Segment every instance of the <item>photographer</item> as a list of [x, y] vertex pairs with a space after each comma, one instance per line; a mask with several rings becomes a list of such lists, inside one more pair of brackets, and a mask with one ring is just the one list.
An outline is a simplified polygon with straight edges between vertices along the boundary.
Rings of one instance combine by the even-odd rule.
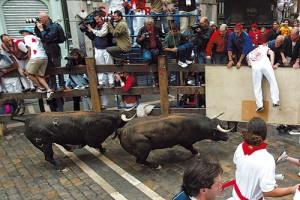
[[200, 23], [201, 24], [192, 26], [192, 28], [194, 31], [194, 33], [192, 37], [192, 42], [194, 46], [195, 52], [196, 56], [197, 55], [199, 65], [200, 64], [210, 64], [206, 62], [206, 55], [205, 50], [212, 34], [212, 30], [210, 26], [209, 27], [209, 22], [207, 18], [208, 17], [203, 17], [200, 19]]
[[153, 62], [155, 57], [159, 55], [160, 50], [162, 49], [162, 45], [160, 39], [161, 38], [163, 37], [163, 33], [161, 31], [158, 27], [155, 27], [154, 21], [151, 17], [147, 17], [145, 21], [144, 26], [140, 29], [136, 40], [138, 44], [140, 44], [143, 51], [143, 57], [144, 61], [149, 62]]
[[[122, 87], [123, 92], [128, 92], [135, 84], [135, 80], [134, 76], [127, 72], [119, 72], [115, 74], [115, 80], [116, 84]], [[132, 107], [136, 105], [139, 97], [141, 97], [138, 95], [122, 95], [122, 103], [123, 103], [125, 107]]]
[[123, 16], [121, 12], [121, 11], [118, 10], [114, 12], [113, 18], [113, 22], [111, 21], [108, 22], [108, 27], [111, 34], [112, 32], [113, 38], [116, 42], [116, 46], [109, 47], [107, 48], [107, 52], [115, 59], [116, 63], [120, 65], [124, 62], [124, 58], [121, 53], [126, 53], [130, 51], [131, 47], [130, 38], [128, 30], [128, 26], [126, 22], [123, 20]]
[[[41, 12], [39, 15], [39, 19], [36, 23], [35, 28], [35, 33], [41, 40], [44, 45], [45, 50], [48, 57], [48, 62], [47, 69], [49, 69], [55, 67], [61, 67], [61, 50], [59, 44], [60, 43], [64, 42], [66, 39], [63, 32], [62, 27], [57, 23], [53, 23], [47, 13]], [[48, 102], [50, 107], [51, 111], [63, 111], [63, 98], [55, 98], [53, 99], [52, 99]], [[49, 79], [49, 84], [51, 88], [57, 88], [56, 81], [56, 76], [51, 76]], [[63, 75], [58, 75], [59, 81], [59, 85], [61, 89], [65, 89]]]
[[[109, 33], [108, 28], [108, 23], [104, 21], [104, 18], [106, 14], [104, 11], [100, 10], [100, 11], [94, 13], [95, 28], [94, 26], [93, 28], [91, 24], [87, 24], [87, 30], [85, 34], [92, 40], [95, 52], [95, 57], [96, 65], [107, 64], [113, 64], [113, 60], [110, 54], [106, 50], [111, 42]], [[102, 88], [104, 86], [108, 87], [108, 86], [112, 87], [114, 86], [114, 82], [113, 73], [98, 73], [98, 80], [99, 84]], [[108, 97], [107, 95], [103, 95], [101, 96], [102, 104], [105, 107], [109, 106], [108, 105]]]
[[[67, 86], [76, 89], [83, 89], [88, 87], [88, 81], [85, 76], [86, 75], [80, 74], [70, 74], [67, 82]], [[80, 50], [75, 48], [70, 53], [70, 57], [65, 58], [68, 60], [68, 61], [66, 65], [66, 68], [70, 70], [75, 66], [82, 65], [86, 65], [86, 63], [81, 51]], [[79, 111], [80, 109], [80, 102], [81, 98], [80, 96], [76, 96], [74, 97], [73, 98], [73, 105], [74, 111]], [[83, 101], [84, 111], [86, 111], [90, 110], [88, 105], [90, 101], [90, 98], [85, 96], [85, 97], [82, 98]]]

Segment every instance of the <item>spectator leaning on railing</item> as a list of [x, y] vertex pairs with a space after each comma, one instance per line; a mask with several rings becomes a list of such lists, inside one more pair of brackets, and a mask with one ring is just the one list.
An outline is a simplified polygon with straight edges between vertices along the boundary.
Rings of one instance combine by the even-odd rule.
[[227, 59], [227, 41], [229, 33], [227, 29], [227, 25], [226, 24], [222, 24], [220, 27], [220, 29], [215, 32], [214, 32], [209, 41], [206, 48], [206, 60], [213, 60], [215, 64], [225, 64], [228, 62]]
[[109, 31], [113, 36], [113, 40], [116, 42], [116, 46], [109, 47], [107, 48], [107, 52], [116, 60], [116, 64], [122, 64], [125, 58], [122, 54], [122, 53], [126, 53], [130, 51], [131, 47], [130, 38], [128, 30], [128, 27], [126, 23], [123, 19], [123, 15], [122, 15], [121, 11], [118, 10], [114, 12], [113, 19], [113, 23], [112, 21], [108, 21], [108, 25]]
[[282, 63], [282, 57], [280, 52], [283, 50], [281, 50], [283, 45], [284, 40], [284, 36], [280, 35], [279, 35], [276, 37], [277, 38], [268, 42], [267, 43], [268, 47], [274, 52], [275, 56], [273, 68], [275, 69], [279, 67]]
[[286, 37], [285, 38], [283, 44], [283, 48], [281, 49], [282, 61], [285, 66], [292, 65], [295, 69], [300, 67], [299, 64], [300, 57], [299, 59], [300, 53], [300, 45], [299, 28], [293, 28], [290, 35]]
[[235, 63], [233, 59], [233, 55], [235, 56], [236, 60], [237, 60], [236, 65], [238, 69], [241, 67], [242, 63], [247, 64], [245, 58], [249, 52], [253, 49], [253, 45], [251, 39], [247, 33], [243, 31], [243, 26], [239, 23], [237, 24], [236, 24], [234, 28], [234, 32], [230, 33], [228, 40], [227, 46], [228, 54], [228, 59], [229, 61], [227, 65], [228, 68], [231, 68]]

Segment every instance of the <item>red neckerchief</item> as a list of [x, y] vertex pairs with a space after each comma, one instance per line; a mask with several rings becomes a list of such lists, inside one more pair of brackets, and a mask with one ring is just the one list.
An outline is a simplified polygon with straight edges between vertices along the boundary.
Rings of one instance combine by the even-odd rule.
[[262, 143], [258, 146], [253, 146], [248, 144], [244, 141], [242, 144], [242, 148], [244, 153], [244, 155], [250, 155], [256, 151], [264, 149], [266, 149], [267, 144], [266, 143]]

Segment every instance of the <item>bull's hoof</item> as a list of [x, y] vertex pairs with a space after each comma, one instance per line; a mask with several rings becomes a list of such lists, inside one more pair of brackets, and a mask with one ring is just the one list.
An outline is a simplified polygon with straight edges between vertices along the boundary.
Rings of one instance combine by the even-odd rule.
[[101, 148], [99, 149], [100, 153], [104, 154], [105, 152], [106, 154], [107, 149], [106, 151], [106, 148]]

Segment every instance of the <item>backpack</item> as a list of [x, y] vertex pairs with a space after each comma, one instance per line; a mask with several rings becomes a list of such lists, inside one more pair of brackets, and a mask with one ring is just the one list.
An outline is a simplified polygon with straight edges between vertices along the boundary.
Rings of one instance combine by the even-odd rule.
[[182, 191], [178, 193], [171, 199], [174, 200], [190, 200], [189, 196], [183, 191]]
[[58, 33], [57, 43], [62, 43], [66, 41], [66, 39], [67, 39], [63, 29], [60, 24], [56, 23], [55, 24], [57, 25]]

